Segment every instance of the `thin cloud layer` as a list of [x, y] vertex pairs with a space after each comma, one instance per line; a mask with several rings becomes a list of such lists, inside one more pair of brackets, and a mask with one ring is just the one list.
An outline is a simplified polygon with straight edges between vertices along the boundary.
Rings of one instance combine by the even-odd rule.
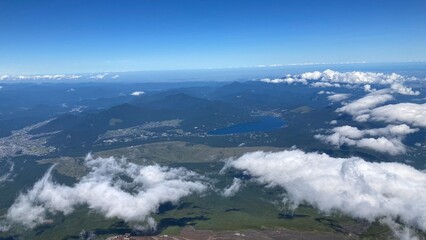
[[274, 79], [264, 78], [259, 81], [261, 81], [267, 83], [288, 83], [286, 84], [300, 83], [304, 85], [306, 85], [309, 83], [304, 79], [296, 78], [290, 77], [292, 76], [288, 76], [285, 78], [279, 79], [281, 78]]
[[227, 197], [231, 197], [235, 195], [240, 189], [242, 185], [242, 180], [238, 178], [234, 178], [233, 181], [233, 183], [228, 187], [223, 190], [222, 195], [222, 196]]
[[134, 224], [143, 224], [155, 229], [155, 222], [150, 215], [156, 212], [161, 204], [168, 202], [176, 203], [180, 199], [193, 193], [200, 193], [206, 190], [207, 186], [200, 175], [183, 168], [172, 168], [162, 167], [158, 165], [142, 166], [127, 162], [125, 159], [105, 158], [92, 158], [89, 154], [85, 161], [85, 165], [89, 169], [89, 173], [71, 187], [55, 183], [52, 179], [52, 167], [28, 192], [20, 194], [8, 211], [6, 217], [9, 222], [19, 224], [31, 228], [48, 221], [48, 216], [57, 213], [69, 214], [78, 206], [84, 205], [102, 214], [108, 218], [116, 217]]
[[10, 181], [13, 174], [13, 173], [15, 166], [14, 162], [8, 160], [0, 162], [0, 167], [2, 171], [0, 171], [0, 184], [3, 182]]
[[368, 149], [383, 153], [387, 153], [391, 155], [394, 155], [406, 153], [407, 147], [402, 142], [406, 135], [417, 131], [420, 129], [413, 129], [404, 123], [400, 125], [392, 125], [382, 128], [359, 130], [358, 128], [346, 125], [347, 126], [336, 127], [332, 129], [330, 135], [324, 135], [318, 134], [314, 137], [326, 143], [339, 147], [343, 145], [352, 146]]
[[341, 93], [339, 94], [334, 94], [327, 97], [327, 99], [333, 102], [340, 102], [344, 100], [345, 100], [350, 97], [350, 94], [345, 94]]
[[338, 211], [353, 217], [374, 221], [378, 219], [388, 218], [425, 231], [426, 227], [426, 173], [417, 170], [407, 165], [396, 163], [371, 163], [357, 157], [345, 158], [337, 158], [331, 157], [326, 154], [308, 153], [298, 150], [291, 150], [273, 153], [269, 152], [260, 152], [249, 153], [227, 163], [227, 167], [231, 167], [242, 171], [259, 183], [268, 186], [279, 186], [286, 190], [286, 198], [282, 201], [289, 202], [295, 207], [302, 203], [306, 202], [323, 212], [329, 213], [334, 211]]
[[0, 76], [0, 81], [9, 81], [13, 82], [28, 81], [50, 81], [71, 80], [103, 80], [108, 78], [111, 79], [116, 79], [120, 77], [120, 75], [114, 74], [116, 75], [112, 75], [109, 73], [100, 73], [98, 74], [57, 74], [35, 75], [4, 75]]
[[82, 75], [70, 74], [56, 74], [54, 75], [24, 75], [14, 76], [6, 75], [0, 76], [0, 80], [5, 81], [16, 81], [35, 80], [63, 80], [67, 79], [68, 80], [72, 80], [79, 79], [83, 77]]

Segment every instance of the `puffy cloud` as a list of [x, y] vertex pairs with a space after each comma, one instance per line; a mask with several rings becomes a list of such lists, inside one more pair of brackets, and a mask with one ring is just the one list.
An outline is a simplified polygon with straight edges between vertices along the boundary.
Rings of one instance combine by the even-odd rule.
[[368, 118], [371, 118], [372, 120], [388, 122], [396, 122], [409, 124], [415, 126], [422, 127], [426, 127], [426, 104], [404, 103], [397, 104], [391, 104], [379, 107], [374, 109], [369, 113]]
[[301, 74], [301, 78], [312, 80], [320, 80], [318, 79], [322, 78], [322, 73], [318, 71], [313, 71], [315, 72], [308, 72]]
[[372, 88], [370, 84], [367, 84], [363, 86], [365, 92], [373, 92], [377, 90], [373, 88]]
[[295, 206], [305, 202], [326, 213], [338, 211], [353, 217], [373, 221], [384, 218], [388, 218], [425, 231], [426, 227], [426, 174], [411, 167], [400, 163], [372, 163], [357, 157], [345, 158], [334, 158], [326, 154], [308, 153], [298, 150], [290, 150], [273, 153], [269, 152], [259, 152], [249, 153], [227, 163], [227, 167], [231, 167], [242, 171], [246, 174], [252, 176], [254, 180], [267, 186], [278, 186], [284, 188], [286, 193], [286, 200]]
[[238, 192], [242, 185], [242, 183], [241, 179], [237, 178], [234, 178], [233, 181], [233, 183], [228, 187], [223, 190], [222, 195], [222, 196], [227, 197], [231, 197], [235, 195]]
[[357, 141], [356, 142], [356, 146], [362, 148], [369, 149], [384, 153], [387, 153], [391, 155], [396, 155], [406, 153], [406, 146], [402, 143], [400, 139], [396, 138], [391, 138], [389, 139], [384, 137], [380, 137], [378, 138], [364, 138]]
[[316, 71], [303, 73], [299, 75], [287, 75], [286, 77], [277, 79], [262, 79], [261, 81], [269, 83], [289, 83], [287, 84], [297, 83], [308, 84], [309, 81], [311, 87], [341, 87], [343, 86], [351, 88], [355, 86], [362, 86], [366, 92], [371, 92], [376, 90], [371, 87], [372, 84], [376, 85], [389, 86], [392, 91], [407, 95], [418, 95], [419, 92], [403, 85], [404, 82], [417, 80], [416, 78], [403, 76], [395, 73], [388, 74], [384, 73], [354, 71], [350, 72], [339, 72], [328, 69], [322, 72]]
[[337, 83], [362, 84], [377, 84], [388, 85], [397, 82], [403, 82], [409, 79], [401, 75], [395, 73], [387, 74], [383, 73], [365, 72], [356, 71], [350, 72], [346, 72], [342, 73], [337, 71], [334, 71], [329, 69], [322, 72], [322, 73], [318, 72], [306, 73], [302, 74], [301, 76], [309, 80], [319, 80]]
[[333, 102], [339, 102], [345, 100], [350, 97], [350, 94], [345, 94], [339, 93], [341, 94], [334, 94], [327, 97], [328, 99], [329, 100]]
[[105, 158], [92, 158], [89, 154], [85, 161], [85, 165], [89, 170], [88, 174], [72, 186], [61, 185], [54, 182], [51, 174], [53, 167], [27, 192], [19, 195], [15, 202], [9, 209], [6, 218], [13, 223], [18, 223], [28, 227], [33, 227], [46, 221], [49, 214], [60, 212], [66, 215], [72, 212], [76, 206], [85, 205], [109, 218], [116, 217], [131, 223], [144, 223], [151, 227], [155, 227], [155, 222], [150, 215], [156, 212], [160, 205], [167, 202], [175, 203], [181, 198], [191, 194], [203, 192], [207, 187], [201, 176], [183, 168], [174, 168], [162, 167], [158, 165], [142, 166], [127, 162], [125, 159]]
[[393, 155], [401, 154], [406, 152], [406, 146], [402, 143], [402, 139], [408, 134], [418, 131], [418, 129], [412, 129], [407, 125], [403, 124], [399, 125], [392, 125], [382, 128], [359, 130], [357, 127], [347, 126], [336, 127], [331, 130], [333, 134], [327, 135], [318, 134], [314, 137], [326, 143], [339, 147], [343, 145], [354, 146], [361, 148], [369, 149], [384, 153], [387, 153]]
[[413, 91], [412, 88], [407, 87], [403, 85], [400, 83], [394, 83], [392, 84], [391, 84], [390, 88], [396, 92], [403, 95], [418, 95], [421, 93], [418, 91]]
[[381, 90], [374, 92], [370, 93], [363, 97], [347, 104], [342, 107], [337, 109], [336, 111], [346, 113], [351, 115], [354, 116], [355, 120], [361, 121], [365, 120], [363, 115], [368, 113], [374, 108], [384, 103], [393, 99], [393, 96], [388, 93], [388, 90]]
[[145, 92], [141, 91], [135, 91], [130, 94], [133, 96], [139, 96], [145, 94]]

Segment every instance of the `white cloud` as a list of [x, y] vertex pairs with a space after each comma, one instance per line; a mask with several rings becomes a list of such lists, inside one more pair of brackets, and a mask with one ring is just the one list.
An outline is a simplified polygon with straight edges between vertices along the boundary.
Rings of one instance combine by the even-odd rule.
[[101, 74], [93, 75], [88, 78], [93, 79], [97, 79], [101, 80], [105, 78], [105, 77], [109, 75], [109, 73], [103, 73]]
[[421, 93], [418, 91], [413, 91], [412, 88], [407, 87], [403, 85], [400, 83], [394, 83], [392, 84], [391, 84], [390, 88], [396, 92], [403, 95], [418, 95]]
[[288, 77], [282, 79], [276, 78], [278, 79], [272, 79], [266, 78], [259, 80], [266, 83], [288, 83], [286, 84], [300, 83], [306, 85], [307, 83], [308, 82], [304, 79], [297, 78], [293, 78], [290, 76], [286, 76]]
[[363, 85], [365, 86], [363, 87], [365, 92], [373, 92], [377, 90], [373, 88], [372, 87], [370, 84], [365, 84], [367, 85]]
[[334, 83], [324, 82], [314, 82], [310, 84], [310, 86], [315, 87], [334, 87], [339, 88], [342, 86], [338, 83]]
[[[403, 82], [407, 80], [412, 80], [400, 75], [395, 73], [387, 74], [383, 73], [367, 72], [362, 72], [358, 71], [348, 72], [340, 73], [342, 72], [334, 71], [329, 69], [322, 72], [321, 75], [317, 74], [320, 72], [306, 73], [302, 74], [301, 76], [309, 80], [318, 80], [337, 83], [362, 84], [374, 84], [389, 85], [396, 82]], [[309, 76], [314, 77], [309, 79]]]
[[227, 163], [228, 167], [238, 169], [251, 176], [259, 183], [268, 186], [278, 186], [284, 188], [287, 195], [286, 199], [295, 206], [305, 202], [326, 213], [338, 211], [353, 217], [372, 221], [384, 218], [389, 218], [424, 231], [426, 230], [426, 173], [417, 170], [407, 165], [396, 163], [371, 163], [357, 157], [345, 158], [334, 158], [325, 154], [313, 153], [308, 153], [298, 150], [291, 150], [273, 153], [267, 152], [259, 152], [249, 153]]
[[306, 72], [299, 75], [288, 75], [284, 78], [272, 79], [262, 79], [261, 81], [269, 83], [301, 83], [306, 85], [309, 81], [311, 87], [342, 87], [344, 86], [350, 88], [362, 86], [366, 92], [371, 92], [376, 90], [372, 88], [371, 84], [377, 85], [388, 86], [395, 92], [406, 95], [418, 95], [419, 92], [403, 85], [405, 82], [417, 80], [416, 78], [403, 76], [395, 73], [388, 74], [384, 73], [354, 71], [350, 72], [339, 72], [328, 69], [322, 72], [317, 71], [313, 72]]
[[350, 97], [350, 94], [345, 94], [339, 93], [341, 94], [334, 94], [327, 97], [328, 99], [329, 100], [333, 102], [340, 102], [344, 100], [345, 100]]
[[369, 113], [369, 117], [373, 120], [379, 121], [404, 123], [420, 127], [426, 127], [426, 104], [404, 103], [400, 103], [398, 104], [392, 104], [379, 107], [374, 109]]
[[356, 142], [356, 146], [362, 148], [374, 150], [383, 153], [387, 153], [391, 155], [396, 155], [406, 153], [406, 146], [402, 143], [400, 139], [396, 138], [390, 138], [390, 139], [383, 137], [379, 137], [377, 138], [364, 138], [357, 141]]
[[386, 217], [387, 218], [380, 219], [380, 221], [378, 221], [384, 225], [387, 225], [392, 231], [394, 235], [397, 239], [404, 240], [420, 240], [418, 236], [416, 236], [416, 233], [410, 228], [406, 226], [400, 226], [402, 225], [396, 223], [395, 221], [390, 218]]
[[37, 80], [71, 80], [78, 79], [82, 77], [81, 75], [69, 74], [56, 74], [54, 75], [27, 75], [11, 76], [5, 75], [0, 77], [0, 80], [15, 81]]
[[7, 171], [2, 175], [0, 175], [0, 183], [7, 181], [10, 181], [13, 174], [14, 169], [15, 165], [14, 162], [8, 160], [4, 160], [6, 161], [3, 161], [2, 166], [3, 169], [7, 169]]
[[322, 77], [322, 73], [318, 71], [313, 71], [315, 72], [308, 72], [301, 74], [301, 78], [312, 80], [318, 80]]
[[402, 141], [406, 135], [418, 131], [418, 129], [411, 129], [408, 125], [403, 124], [399, 125], [392, 125], [382, 128], [359, 130], [357, 127], [347, 126], [336, 127], [331, 130], [333, 132], [329, 135], [324, 135], [318, 134], [314, 137], [326, 143], [339, 147], [343, 145], [354, 146], [361, 148], [369, 149], [383, 153], [387, 153], [391, 155], [403, 154], [407, 151], [406, 147], [402, 142]]
[[384, 103], [393, 99], [393, 96], [388, 93], [388, 90], [381, 90], [374, 92], [370, 93], [363, 97], [347, 104], [342, 107], [337, 109], [336, 111], [346, 113], [351, 115], [354, 116], [355, 120], [362, 121], [363, 121], [362, 115], [368, 113], [374, 108]]
[[[125, 159], [105, 158], [92, 158], [89, 154], [85, 161], [85, 165], [89, 169], [89, 173], [71, 187], [55, 183], [52, 179], [51, 172], [53, 167], [28, 191], [20, 195], [9, 209], [7, 213], [7, 219], [12, 223], [17, 223], [27, 227], [33, 227], [46, 221], [49, 215], [61, 212], [65, 215], [71, 213], [78, 205], [85, 205], [109, 218], [116, 217], [131, 223], [144, 223], [150, 227], [155, 227], [155, 222], [151, 216], [161, 204], [168, 202], [176, 203], [179, 199], [188, 195], [205, 191], [207, 187], [203, 182], [202, 177], [191, 171], [181, 168], [174, 168], [162, 167], [158, 165], [142, 166], [127, 162]], [[129, 181], [121, 179], [125, 175]]]
[[135, 91], [130, 94], [133, 96], [139, 96], [145, 94], [145, 92], [141, 91]]
[[238, 192], [242, 185], [242, 183], [241, 179], [237, 178], [234, 178], [233, 181], [233, 183], [228, 187], [223, 190], [222, 195], [222, 196], [227, 197], [231, 197], [235, 195]]
[[10, 230], [11, 226], [6, 223], [6, 224], [2, 222], [0, 222], [0, 233], [2, 232], [6, 232]]

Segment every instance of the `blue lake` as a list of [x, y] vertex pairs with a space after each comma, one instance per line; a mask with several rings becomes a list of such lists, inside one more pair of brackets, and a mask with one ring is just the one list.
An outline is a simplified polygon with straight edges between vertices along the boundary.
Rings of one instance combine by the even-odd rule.
[[218, 129], [208, 132], [208, 134], [215, 135], [220, 135], [233, 134], [253, 132], [267, 132], [279, 129], [285, 125], [285, 121], [280, 118], [274, 117], [266, 116], [264, 117], [259, 117], [257, 121], [238, 124], [234, 125], [224, 128]]

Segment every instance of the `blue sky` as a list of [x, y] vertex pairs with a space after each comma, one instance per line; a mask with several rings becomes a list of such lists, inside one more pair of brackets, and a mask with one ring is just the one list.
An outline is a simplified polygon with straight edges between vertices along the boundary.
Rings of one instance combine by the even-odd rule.
[[279, 1], [265, 0], [214, 0], [141, 0], [137, 1], [125, 0], [54, 0], [50, 1], [0, 0], [0, 74], [80, 73], [89, 72], [145, 70], [191, 69], [298, 63], [311, 62], [349, 62], [356, 61], [381, 62], [426, 61], [426, 0], [413, 1], [371, 0], [365, 1], [337, 0], [283, 0]]

